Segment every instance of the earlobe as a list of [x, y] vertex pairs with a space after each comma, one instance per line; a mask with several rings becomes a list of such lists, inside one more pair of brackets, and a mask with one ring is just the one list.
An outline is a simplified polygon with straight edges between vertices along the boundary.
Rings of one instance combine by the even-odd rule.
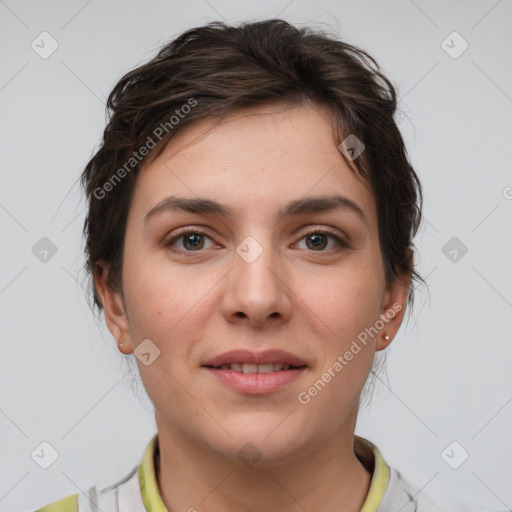
[[411, 283], [411, 275], [396, 280], [389, 286], [384, 295], [383, 305], [381, 311], [380, 317], [384, 324], [381, 332], [378, 337], [375, 350], [380, 351], [388, 347], [396, 335], [401, 325], [405, 312], [406, 303]]
[[109, 270], [109, 265], [103, 262], [98, 262], [98, 267], [94, 274], [94, 282], [102, 303], [105, 317], [105, 321], [109, 330], [116, 340], [120, 351], [125, 354], [130, 354], [134, 351], [129, 332], [129, 325], [123, 300], [122, 291], [114, 290], [107, 284], [107, 278]]

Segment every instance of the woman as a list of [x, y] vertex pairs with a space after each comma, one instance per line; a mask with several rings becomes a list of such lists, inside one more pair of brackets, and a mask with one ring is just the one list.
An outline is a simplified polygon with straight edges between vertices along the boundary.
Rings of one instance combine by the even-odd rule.
[[477, 510], [464, 504], [443, 508], [407, 482], [384, 461], [376, 445], [354, 434], [360, 398], [376, 355], [391, 344], [412, 301], [415, 281], [422, 281], [414, 266], [413, 240], [421, 219], [421, 187], [393, 117], [397, 103], [395, 89], [372, 58], [362, 50], [308, 29], [299, 30], [280, 19], [232, 26], [216, 23], [190, 30], [162, 48], [155, 58], [124, 76], [109, 96], [110, 119], [101, 145], [81, 176], [89, 204], [84, 230], [94, 301], [123, 354], [134, 354], [145, 389], [154, 405], [157, 432], [147, 447], [141, 463], [122, 480], [104, 489], [92, 488], [88, 495], [73, 495], [39, 510], [47, 511], [212, 511], [406, 511]]

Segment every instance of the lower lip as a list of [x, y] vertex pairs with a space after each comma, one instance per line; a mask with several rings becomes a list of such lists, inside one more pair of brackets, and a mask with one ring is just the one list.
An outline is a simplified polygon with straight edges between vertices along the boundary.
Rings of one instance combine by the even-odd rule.
[[243, 393], [250, 394], [260, 394], [271, 393], [279, 390], [288, 384], [298, 379], [307, 368], [303, 367], [299, 368], [266, 373], [245, 374], [231, 370], [225, 370], [210, 368], [206, 368], [218, 379], [225, 384]]

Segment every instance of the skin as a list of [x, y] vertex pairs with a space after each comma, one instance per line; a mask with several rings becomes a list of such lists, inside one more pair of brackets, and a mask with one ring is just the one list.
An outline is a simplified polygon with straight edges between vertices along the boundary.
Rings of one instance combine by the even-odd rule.
[[[317, 104], [305, 103], [293, 108], [260, 108], [237, 113], [214, 127], [209, 119], [180, 130], [157, 158], [147, 160], [138, 178], [127, 222], [121, 292], [106, 287], [107, 264], [95, 280], [105, 311], [106, 324], [125, 354], [131, 354], [144, 339], [150, 339], [161, 353], [148, 367], [137, 360], [141, 378], [154, 407], [162, 460], [157, 475], [162, 499], [169, 510], [234, 511], [359, 511], [366, 497], [372, 477], [353, 454], [353, 437], [361, 392], [370, 371], [375, 352], [386, 348], [401, 325], [411, 278], [407, 276], [386, 288], [375, 201], [370, 186], [346, 166], [333, 136], [330, 112]], [[308, 368], [295, 382], [267, 395], [248, 395], [225, 386], [200, 366], [209, 358], [237, 347], [258, 351], [273, 348], [288, 350], [307, 362]], [[311, 386], [346, 351], [358, 335], [393, 308], [398, 303], [402, 308], [306, 406], [298, 402], [297, 395]], [[351, 211], [341, 209], [277, 221], [276, 211], [293, 199], [337, 193], [347, 196], [359, 205], [367, 217], [367, 224]], [[181, 212], [164, 212], [144, 223], [144, 216], [160, 201], [169, 195], [210, 198], [229, 205], [237, 214], [232, 218]], [[250, 265], [236, 253], [237, 246], [250, 235], [264, 250]], [[184, 226], [205, 233], [197, 249], [183, 237], [174, 242], [173, 249], [165, 244]], [[247, 468], [236, 456], [245, 443], [252, 442], [263, 457], [253, 466]], [[332, 232], [350, 243], [346, 249], [327, 236], [315, 247], [306, 233], [307, 227]]]

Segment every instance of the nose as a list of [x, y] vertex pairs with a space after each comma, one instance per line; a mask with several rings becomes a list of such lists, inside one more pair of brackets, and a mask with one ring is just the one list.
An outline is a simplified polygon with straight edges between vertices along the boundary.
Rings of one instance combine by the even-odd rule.
[[284, 265], [273, 252], [269, 243], [263, 246], [250, 237], [240, 244], [233, 256], [233, 267], [226, 277], [226, 288], [223, 293], [222, 306], [222, 311], [228, 322], [246, 324], [255, 328], [262, 328], [268, 325], [276, 326], [289, 320], [292, 310], [292, 292], [287, 280], [288, 273]]

